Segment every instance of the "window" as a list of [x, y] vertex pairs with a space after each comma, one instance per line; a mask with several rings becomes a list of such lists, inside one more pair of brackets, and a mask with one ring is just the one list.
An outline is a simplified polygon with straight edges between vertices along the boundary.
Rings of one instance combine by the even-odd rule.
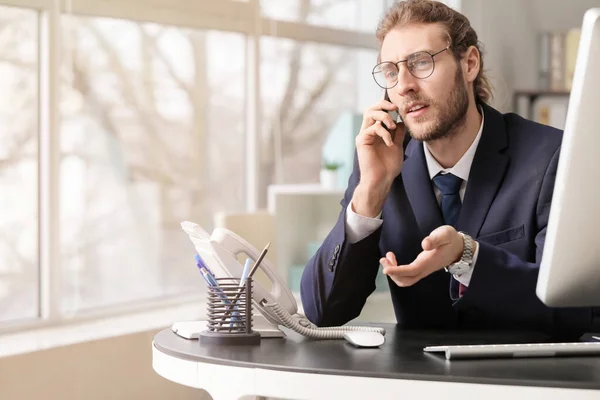
[[263, 15], [273, 19], [305, 23], [349, 30], [356, 30], [374, 33], [384, 10], [384, 1], [380, 0], [260, 0]]
[[64, 312], [73, 313], [83, 309], [203, 289], [203, 283], [194, 267], [193, 246], [180, 227], [181, 220], [193, 220], [212, 230], [212, 218], [215, 212], [223, 210], [242, 210], [244, 206], [244, 36], [234, 33], [195, 30], [113, 19], [63, 16], [65, 53], [62, 77], [61, 180], [61, 227], [62, 308]]
[[30, 10], [0, 6], [0, 100], [0, 211], [0, 295], [0, 322], [5, 321], [34, 318], [38, 316], [38, 280], [39, 276], [38, 237], [38, 167], [39, 163], [38, 150], [39, 137], [38, 120], [38, 13]]
[[[274, 183], [318, 182], [322, 147], [341, 118], [358, 115], [382, 95], [370, 76], [377, 56], [373, 36], [385, 0], [206, 0], [191, 5], [183, 1], [154, 0], [140, 8], [141, 0], [73, 2], [56, 7], [55, 2], [35, 0], [0, 0], [0, 158], [0, 331], [32, 325], [61, 323], [64, 319], [137, 305], [144, 307], [172, 296], [206, 294], [205, 283], [195, 267], [193, 245], [179, 224], [187, 219], [213, 230], [215, 213], [252, 211], [266, 206], [267, 185]], [[356, 129], [344, 129], [344, 141], [357, 133]]]
[[[261, 180], [265, 186], [274, 183], [315, 183], [319, 181], [319, 172], [321, 168], [321, 151], [329, 133], [339, 119], [345, 114], [352, 114], [359, 118], [366, 107], [375, 102], [382, 94], [372, 78], [371, 71], [376, 62], [377, 55], [375, 51], [320, 44], [296, 42], [291, 40], [271, 38], [263, 38], [261, 42], [261, 86], [263, 122], [261, 141]], [[346, 138], [353, 143], [353, 138], [358, 132], [350, 125]]]

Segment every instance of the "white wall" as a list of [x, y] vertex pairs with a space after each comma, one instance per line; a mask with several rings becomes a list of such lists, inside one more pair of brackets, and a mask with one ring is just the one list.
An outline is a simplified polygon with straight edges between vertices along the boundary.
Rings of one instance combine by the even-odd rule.
[[512, 111], [512, 94], [514, 90], [531, 90], [537, 88], [538, 52], [538, 35], [545, 31], [567, 30], [574, 27], [580, 27], [585, 11], [593, 7], [600, 7], [600, 0], [577, 0], [571, 1], [555, 0], [461, 0], [461, 10], [470, 20], [484, 46], [485, 67], [493, 83], [495, 96], [492, 105], [503, 112]]
[[0, 358], [0, 399], [5, 400], [130, 400], [142, 399], [147, 400], [159, 399], [182, 400], [206, 400], [212, 398], [203, 391], [186, 387], [169, 381], [156, 374], [152, 368], [151, 341], [156, 332], [152, 331], [79, 344], [4, 358]]

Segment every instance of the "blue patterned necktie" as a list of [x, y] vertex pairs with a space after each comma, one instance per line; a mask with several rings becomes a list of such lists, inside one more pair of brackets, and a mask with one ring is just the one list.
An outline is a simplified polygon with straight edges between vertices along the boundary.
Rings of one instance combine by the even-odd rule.
[[445, 174], [439, 173], [433, 179], [434, 183], [438, 188], [442, 194], [442, 198], [440, 206], [445, 225], [450, 225], [456, 228], [456, 224], [459, 216], [462, 204], [459, 193], [461, 185], [463, 181], [462, 179], [450, 173]]
[[[445, 225], [450, 225], [456, 228], [456, 224], [459, 216], [462, 204], [459, 193], [461, 185], [463, 181], [462, 179], [450, 173], [445, 174], [439, 173], [433, 179], [434, 183], [438, 188], [442, 194], [442, 198], [440, 206]], [[458, 284], [458, 296], [461, 297], [466, 290], [465, 286], [452, 279], [450, 288], [456, 288], [456, 284]]]

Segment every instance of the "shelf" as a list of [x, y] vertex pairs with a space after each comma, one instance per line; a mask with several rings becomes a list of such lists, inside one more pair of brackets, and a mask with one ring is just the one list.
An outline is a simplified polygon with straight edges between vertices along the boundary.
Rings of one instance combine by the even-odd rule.
[[315, 249], [324, 239], [335, 224], [341, 209], [341, 203], [345, 189], [327, 188], [317, 184], [295, 184], [293, 185], [271, 185], [268, 189], [269, 196], [268, 204], [269, 212], [274, 216], [275, 226], [275, 236], [273, 242], [277, 256], [276, 264], [287, 284], [291, 272], [297, 277], [297, 267], [305, 265]]
[[270, 185], [268, 189], [269, 193], [286, 194], [301, 194], [313, 195], [317, 194], [334, 195], [344, 194], [345, 190], [344, 188], [328, 188], [323, 186], [319, 184], [283, 184], [281, 185]]
[[540, 96], [557, 96], [562, 97], [571, 95], [569, 91], [552, 91], [548, 90], [548, 91], [525, 90], [520, 90], [522, 91], [515, 91], [514, 95], [518, 97], [519, 96], [535, 97]]
[[548, 91], [522, 90], [514, 92], [513, 103], [513, 108], [514, 112], [526, 118], [542, 124], [552, 126], [559, 129], [564, 129], [564, 125], [568, 106], [570, 99], [570, 91]]
[[270, 185], [268, 188], [268, 208], [270, 213], [275, 214], [276, 200], [276, 196], [303, 196], [324, 197], [334, 197], [339, 202], [344, 197], [345, 189], [341, 188], [328, 188], [318, 184], [283, 184], [281, 185]]

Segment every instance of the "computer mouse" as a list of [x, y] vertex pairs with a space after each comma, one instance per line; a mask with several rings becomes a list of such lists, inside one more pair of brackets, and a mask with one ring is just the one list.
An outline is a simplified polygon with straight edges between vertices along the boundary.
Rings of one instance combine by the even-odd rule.
[[382, 345], [385, 341], [385, 337], [381, 334], [376, 332], [360, 331], [350, 331], [344, 333], [344, 337], [348, 342], [357, 347], [378, 347]]

